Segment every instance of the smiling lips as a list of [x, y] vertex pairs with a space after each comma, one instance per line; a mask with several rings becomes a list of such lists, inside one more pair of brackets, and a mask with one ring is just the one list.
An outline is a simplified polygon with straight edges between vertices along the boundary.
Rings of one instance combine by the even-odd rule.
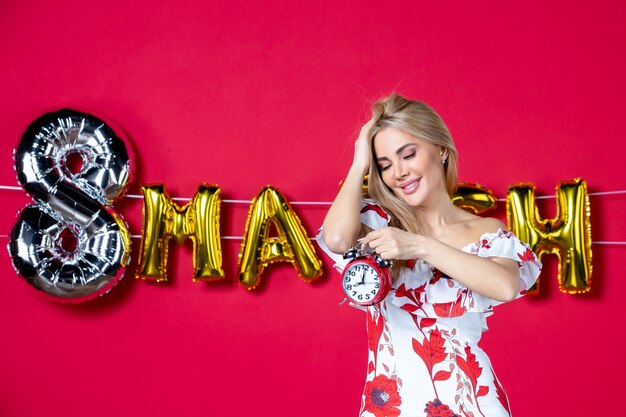
[[418, 188], [421, 180], [421, 176], [420, 178], [409, 180], [404, 182], [400, 184], [400, 188], [401, 188], [403, 193], [407, 195], [414, 193]]

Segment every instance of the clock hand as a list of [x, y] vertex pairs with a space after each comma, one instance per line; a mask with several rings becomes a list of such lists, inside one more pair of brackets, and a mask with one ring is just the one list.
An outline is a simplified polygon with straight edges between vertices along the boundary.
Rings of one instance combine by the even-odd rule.
[[354, 284], [353, 287], [360, 286], [358, 285], [363, 285], [365, 282], [365, 272], [362, 273], [361, 281]]

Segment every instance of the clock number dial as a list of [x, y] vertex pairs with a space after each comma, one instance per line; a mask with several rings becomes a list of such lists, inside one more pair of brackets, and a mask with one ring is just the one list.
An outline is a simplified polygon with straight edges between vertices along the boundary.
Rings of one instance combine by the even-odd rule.
[[342, 275], [342, 287], [345, 294], [355, 305], [368, 306], [381, 302], [387, 295], [391, 289], [392, 282], [390, 269], [391, 261], [383, 261], [377, 254], [364, 254], [354, 248], [344, 254], [344, 259], [352, 259], [346, 266]]
[[370, 265], [363, 263], [356, 263], [358, 264], [348, 265], [348, 269], [344, 271], [342, 284], [345, 293], [353, 302], [367, 305], [376, 300], [381, 291], [381, 278], [380, 271]]

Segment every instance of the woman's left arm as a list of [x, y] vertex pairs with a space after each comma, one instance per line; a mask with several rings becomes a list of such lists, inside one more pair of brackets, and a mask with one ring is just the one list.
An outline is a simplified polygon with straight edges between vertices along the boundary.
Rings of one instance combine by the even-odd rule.
[[519, 293], [519, 268], [517, 262], [511, 259], [497, 257], [485, 258], [464, 252], [433, 238], [404, 231], [396, 228], [386, 227], [371, 232], [366, 236], [364, 243], [370, 246], [384, 259], [422, 259], [448, 276], [453, 278], [471, 290], [498, 301], [512, 301]]

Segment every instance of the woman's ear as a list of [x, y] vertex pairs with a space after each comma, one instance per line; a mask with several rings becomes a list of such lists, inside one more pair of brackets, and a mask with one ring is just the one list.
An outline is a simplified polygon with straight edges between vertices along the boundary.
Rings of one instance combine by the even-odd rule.
[[441, 147], [440, 152], [440, 156], [442, 161], [446, 161], [448, 158], [448, 149], [444, 147]]

